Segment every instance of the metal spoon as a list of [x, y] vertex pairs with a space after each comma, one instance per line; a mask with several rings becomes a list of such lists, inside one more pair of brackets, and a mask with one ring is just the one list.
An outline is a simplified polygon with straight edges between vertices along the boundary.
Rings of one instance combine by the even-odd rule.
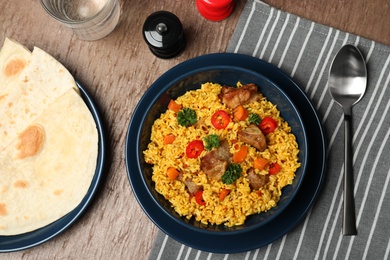
[[344, 172], [344, 198], [343, 235], [357, 235], [355, 212], [354, 190], [352, 144], [351, 117], [352, 106], [361, 100], [365, 92], [367, 83], [367, 72], [365, 60], [359, 50], [354, 45], [344, 45], [336, 55], [331, 65], [328, 84], [330, 93], [334, 100], [343, 107], [344, 115], [345, 140], [344, 157], [345, 161]]

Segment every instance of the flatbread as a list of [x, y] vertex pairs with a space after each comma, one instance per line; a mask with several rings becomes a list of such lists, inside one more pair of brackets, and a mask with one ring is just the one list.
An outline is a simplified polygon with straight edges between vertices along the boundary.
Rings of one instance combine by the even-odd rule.
[[[74, 80], [63, 66], [56, 62], [41, 50], [36, 47], [32, 53], [30, 61], [20, 74], [18, 79], [11, 82], [13, 88], [7, 96], [6, 101], [0, 112], [0, 135], [1, 139], [0, 144], [0, 235], [15, 235], [32, 231], [45, 226], [57, 220], [77, 207], [87, 193], [95, 173], [98, 153], [98, 134], [94, 118], [79, 93]], [[25, 83], [22, 79], [28, 79]], [[8, 144], [3, 143], [4, 139]]]
[[20, 134], [22, 130], [26, 128], [29, 123], [37, 118], [47, 107], [53, 101], [70, 89], [78, 90], [77, 86], [73, 77], [65, 67], [51, 56], [39, 48], [35, 47], [32, 53], [31, 58], [28, 64], [20, 73], [17, 79], [12, 80], [9, 84], [8, 89], [11, 89], [5, 98], [4, 102], [0, 107], [0, 142], [0, 151], [6, 147], [13, 140]]
[[76, 207], [81, 201], [87, 192], [96, 169], [97, 147], [97, 131], [92, 115], [78, 94], [73, 89], [69, 91], [50, 104], [46, 110], [24, 130], [22, 135], [8, 146], [0, 161], [0, 173], [1, 177], [0, 194], [0, 235], [9, 235], [27, 232], [44, 226], [58, 219]]
[[17, 81], [20, 74], [27, 66], [31, 58], [31, 52], [24, 46], [6, 37], [3, 46], [0, 52], [0, 108], [11, 91], [13, 86], [11, 83]]

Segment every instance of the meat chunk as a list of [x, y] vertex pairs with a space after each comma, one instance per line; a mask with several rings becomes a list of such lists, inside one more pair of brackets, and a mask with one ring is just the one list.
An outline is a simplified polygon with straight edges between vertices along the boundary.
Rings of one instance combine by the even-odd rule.
[[216, 149], [214, 151], [218, 157], [224, 160], [229, 161], [231, 157], [231, 155], [229, 149], [229, 145], [227, 140], [221, 140], [220, 142], [220, 146]]
[[253, 168], [250, 168], [247, 173], [247, 179], [249, 180], [249, 184], [252, 190], [257, 190], [264, 186], [269, 180], [269, 175], [263, 175], [257, 174]]
[[219, 147], [206, 154], [202, 159], [201, 157], [201, 167], [202, 171], [206, 174], [208, 178], [216, 180], [220, 180], [221, 176], [224, 174], [227, 169], [229, 165], [231, 154], [230, 156], [229, 147], [227, 140], [222, 140]]
[[243, 142], [254, 147], [260, 151], [261, 152], [265, 150], [267, 148], [266, 139], [264, 135], [260, 129], [255, 125], [251, 124], [246, 128], [238, 131], [237, 134], [238, 139]]
[[188, 191], [191, 195], [195, 195], [195, 193], [203, 189], [202, 188], [202, 187], [198, 185], [194, 182], [193, 182], [191, 178], [185, 178], [181, 172], [178, 176], [178, 180], [182, 181], [186, 186]]
[[224, 104], [228, 107], [233, 109], [239, 106], [239, 105], [243, 105], [260, 99], [264, 96], [262, 94], [258, 92], [258, 87], [254, 84], [247, 84], [238, 88], [227, 86], [223, 86], [221, 90], [221, 92], [218, 96]]

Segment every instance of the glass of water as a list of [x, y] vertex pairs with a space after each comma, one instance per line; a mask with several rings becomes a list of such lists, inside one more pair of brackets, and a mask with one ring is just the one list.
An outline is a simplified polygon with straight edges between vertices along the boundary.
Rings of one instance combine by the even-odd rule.
[[101, 39], [106, 36], [114, 30], [119, 20], [120, 14], [120, 6], [118, 0], [40, 0], [43, 7], [51, 16], [63, 24], [72, 29], [76, 36], [80, 39], [90, 41]]

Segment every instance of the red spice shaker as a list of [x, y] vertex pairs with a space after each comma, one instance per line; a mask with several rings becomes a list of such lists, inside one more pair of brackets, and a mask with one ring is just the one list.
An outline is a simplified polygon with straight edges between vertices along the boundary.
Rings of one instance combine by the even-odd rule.
[[212, 21], [220, 21], [228, 17], [232, 12], [234, 8], [234, 0], [196, 0], [196, 5], [200, 14], [205, 18]]

